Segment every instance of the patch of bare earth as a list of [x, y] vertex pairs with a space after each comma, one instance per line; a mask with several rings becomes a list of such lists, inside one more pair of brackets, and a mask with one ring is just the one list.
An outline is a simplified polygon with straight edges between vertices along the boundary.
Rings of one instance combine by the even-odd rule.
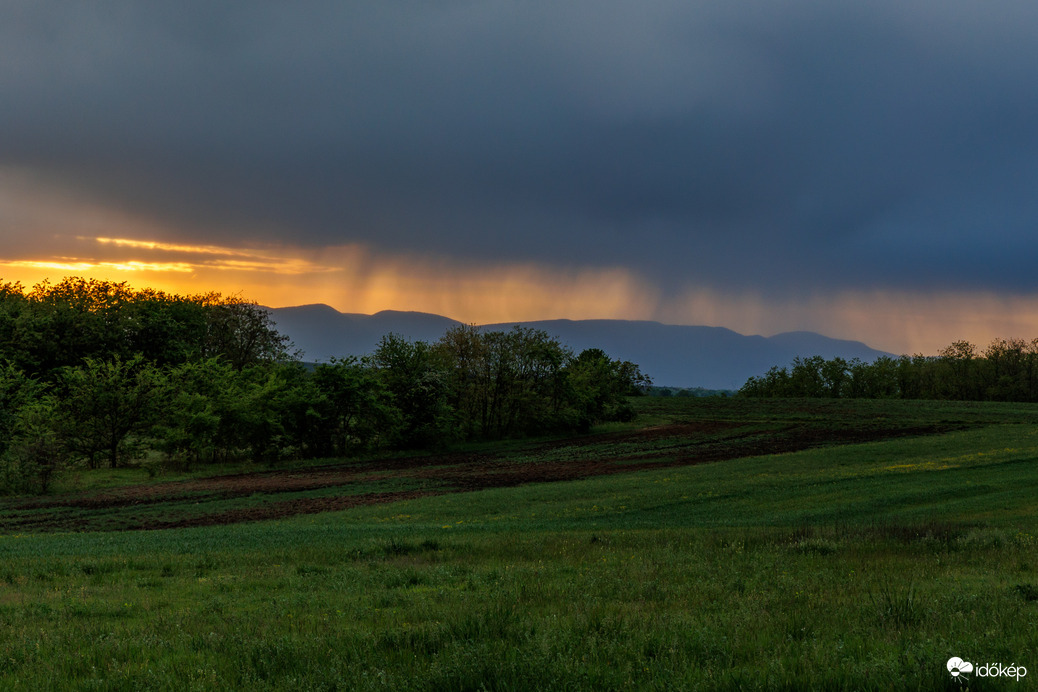
[[[727, 421], [705, 421], [658, 426], [636, 431], [585, 436], [532, 446], [520, 461], [487, 453], [463, 453], [395, 458], [372, 462], [279, 471], [268, 471], [148, 485], [125, 486], [107, 491], [28, 501], [10, 508], [21, 510], [45, 510], [36, 518], [25, 514], [0, 521], [0, 528], [7, 530], [69, 530], [99, 528], [93, 515], [107, 509], [168, 504], [182, 507], [187, 503], [260, 495], [270, 498], [276, 494], [341, 487], [344, 495], [260, 502], [248, 507], [164, 519], [136, 517], [119, 522], [117, 528], [127, 530], [156, 529], [225, 524], [273, 519], [393, 502], [430, 495], [587, 478], [593, 476], [721, 461], [735, 458], [797, 451], [819, 445], [856, 443], [910, 435], [931, 434], [947, 430], [938, 426], [821, 430], [802, 425], [791, 425], [763, 434], [747, 424]], [[383, 479], [419, 481], [422, 489], [394, 492], [348, 493], [351, 486]], [[47, 517], [47, 510], [78, 510], [75, 516]], [[601, 447], [616, 446], [619, 453], [611, 455]], [[622, 454], [620, 448], [637, 451]]]

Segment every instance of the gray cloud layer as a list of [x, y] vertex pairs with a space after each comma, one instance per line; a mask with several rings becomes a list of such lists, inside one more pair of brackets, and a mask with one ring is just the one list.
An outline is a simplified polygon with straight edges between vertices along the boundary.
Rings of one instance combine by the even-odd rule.
[[682, 285], [742, 286], [777, 292], [879, 287], [980, 289], [1034, 293], [1038, 209], [1038, 5], [1028, 1], [861, 2], [733, 0], [621, 2], [212, 2], [67, 4], [24, 0], [0, 8], [0, 164], [28, 167], [120, 207], [170, 219], [191, 240], [233, 242], [234, 234], [285, 237], [310, 246], [361, 241], [379, 248], [466, 258], [629, 266], [675, 290]]

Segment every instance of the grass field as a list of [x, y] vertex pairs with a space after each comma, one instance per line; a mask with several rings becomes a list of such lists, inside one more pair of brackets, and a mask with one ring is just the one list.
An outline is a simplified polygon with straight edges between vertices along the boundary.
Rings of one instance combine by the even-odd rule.
[[[311, 467], [230, 469], [149, 480], [141, 470], [73, 479], [53, 497], [4, 499], [0, 510], [0, 689], [449, 689], [930, 690], [1036, 689], [1038, 662], [1038, 406], [896, 402], [641, 399], [639, 421], [583, 438], [476, 446], [439, 455], [317, 462]], [[951, 677], [944, 663], [954, 656], [979, 664], [1024, 665], [1024, 678]]]

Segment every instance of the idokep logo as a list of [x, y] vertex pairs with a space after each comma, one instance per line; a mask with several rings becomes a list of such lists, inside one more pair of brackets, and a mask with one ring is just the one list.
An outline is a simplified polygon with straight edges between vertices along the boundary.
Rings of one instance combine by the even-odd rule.
[[951, 675], [956, 678], [960, 676], [968, 677], [969, 673], [973, 672], [973, 665], [957, 657], [951, 657], [947, 663], [947, 668]]
[[1018, 681], [1027, 675], [1027, 669], [1023, 666], [1018, 666], [1014, 663], [1008, 666], [998, 663], [981, 664], [976, 666], [958, 657], [952, 657], [947, 662], [946, 666], [949, 672], [954, 678], [962, 680], [968, 679], [970, 673], [975, 673], [977, 677], [1007, 677], [1014, 678]]

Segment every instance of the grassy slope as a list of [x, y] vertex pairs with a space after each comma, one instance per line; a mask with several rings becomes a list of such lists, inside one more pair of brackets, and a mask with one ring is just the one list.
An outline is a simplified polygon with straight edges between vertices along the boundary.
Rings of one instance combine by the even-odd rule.
[[[766, 421], [786, 416], [853, 417], [895, 416], [920, 421], [968, 422], [975, 427], [935, 437], [916, 437], [559, 483], [442, 496], [275, 522], [173, 531], [2, 536], [0, 546], [0, 685], [10, 690], [74, 686], [102, 689], [180, 688], [545, 689], [960, 689], [943, 668], [948, 657], [1027, 666], [1038, 680], [1038, 508], [1036, 408], [987, 406], [907, 406], [899, 403], [817, 408], [773, 402], [753, 406], [715, 401], [709, 416]], [[706, 415], [698, 404], [645, 402], [657, 421]], [[1009, 683], [974, 678], [971, 689], [1003, 689]]]

